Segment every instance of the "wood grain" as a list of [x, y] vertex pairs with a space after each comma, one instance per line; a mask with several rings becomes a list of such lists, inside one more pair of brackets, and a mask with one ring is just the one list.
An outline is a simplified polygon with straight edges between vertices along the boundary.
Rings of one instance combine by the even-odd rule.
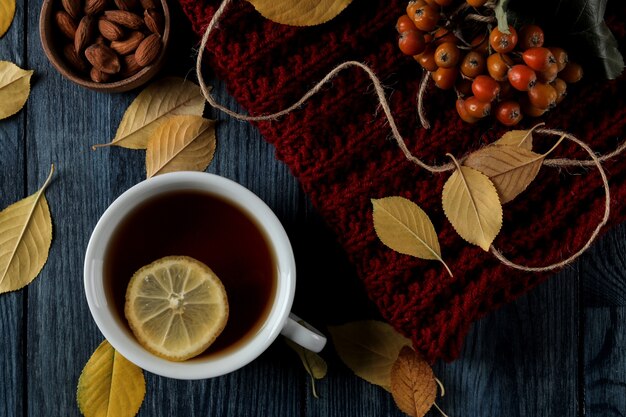
[[585, 412], [591, 416], [626, 416], [626, 271], [624, 267], [626, 263], [625, 245], [626, 241], [626, 225], [621, 225], [612, 231], [610, 235], [596, 244], [582, 259], [580, 269], [584, 289], [583, 330], [583, 342], [585, 403]]
[[[144, 152], [111, 147], [91, 152], [90, 145], [110, 141], [125, 109], [138, 92], [110, 95], [84, 90], [61, 78], [43, 56], [36, 31], [38, 14], [23, 12], [40, 8], [41, 0], [18, 1], [16, 19], [8, 34], [0, 41], [0, 57], [35, 70], [32, 93], [24, 111], [0, 123], [0, 207], [4, 207], [38, 189], [53, 162], [58, 168], [47, 194], [53, 218], [54, 236], [49, 259], [39, 278], [23, 291], [0, 295], [0, 416], [80, 416], [74, 397], [80, 370], [103, 338], [90, 316], [83, 292], [83, 258], [90, 233], [107, 206], [126, 189], [144, 179]], [[446, 386], [447, 394], [436, 402], [451, 416], [618, 416], [626, 414], [626, 290], [625, 257], [626, 227], [620, 227], [598, 242], [584, 258], [527, 295], [478, 322], [471, 331], [460, 359], [452, 364], [437, 364], [434, 371]], [[255, 127], [207, 110], [207, 115], [218, 120], [216, 155], [208, 171], [233, 179], [255, 192], [274, 210], [288, 232], [296, 255], [298, 281], [293, 311], [320, 329], [358, 319], [380, 318], [336, 240], [315, 211], [286, 166], [276, 160], [273, 147], [263, 141]], [[316, 384], [321, 399], [312, 398], [308, 377], [296, 355], [278, 339], [258, 360], [227, 376], [205, 381], [178, 381], [147, 374], [147, 396], [138, 416], [261, 416], [276, 417], [401, 416], [389, 393], [355, 377], [341, 362], [330, 344], [321, 354], [329, 364], [328, 376]], [[192, 74], [193, 58], [189, 47], [173, 48], [165, 74]], [[176, 2], [171, 2], [175, 36], [172, 45], [196, 45]], [[218, 100], [233, 108], [239, 108], [227, 94], [223, 84], [211, 79]]]
[[581, 270], [583, 286], [584, 302], [585, 306], [590, 307], [615, 306], [626, 306], [626, 225], [620, 225], [611, 232], [610, 238], [602, 239], [592, 247], [582, 260], [583, 269]]
[[446, 387], [446, 396], [439, 402], [448, 415], [497, 416], [577, 416], [578, 374], [577, 313], [578, 312], [576, 270], [568, 270], [555, 277], [515, 302], [484, 318], [475, 325], [468, 338], [461, 359], [450, 364], [440, 364], [435, 372]]
[[[25, 305], [27, 289], [15, 292], [0, 294], [0, 414], [21, 416], [24, 412], [25, 359], [25, 329], [27, 324], [25, 320]], [[25, 113], [22, 111], [0, 122], [0, 210], [26, 196], [24, 168], [25, 164], [25, 135], [24, 131]], [[0, 60], [8, 60], [24, 68], [24, 50], [25, 36], [21, 23], [24, 18], [24, 5], [18, 1], [13, 23], [4, 37], [0, 41]]]
[[586, 310], [584, 355], [585, 359], [585, 411], [588, 416], [624, 416], [626, 412], [626, 359], [624, 353], [626, 349], [626, 307], [606, 307], [604, 308], [590, 308]]

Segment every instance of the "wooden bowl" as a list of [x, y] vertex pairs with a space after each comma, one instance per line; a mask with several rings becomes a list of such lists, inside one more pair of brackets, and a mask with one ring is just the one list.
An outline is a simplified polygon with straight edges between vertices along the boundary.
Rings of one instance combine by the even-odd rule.
[[170, 38], [170, 13], [166, 0], [159, 0], [163, 10], [164, 26], [161, 51], [152, 63], [130, 77], [109, 82], [98, 83], [91, 80], [88, 72], [82, 73], [70, 66], [64, 57], [63, 50], [64, 45], [71, 42], [60, 31], [55, 22], [54, 15], [57, 10], [63, 10], [60, 0], [44, 0], [41, 11], [39, 23], [40, 37], [43, 49], [49, 60], [62, 76], [79, 85], [96, 91], [109, 92], [123, 92], [139, 87], [147, 82], [156, 75], [163, 65]]

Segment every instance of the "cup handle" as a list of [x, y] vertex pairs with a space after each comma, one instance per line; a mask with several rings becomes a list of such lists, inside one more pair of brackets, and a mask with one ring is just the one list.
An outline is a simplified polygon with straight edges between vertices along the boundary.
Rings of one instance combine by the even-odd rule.
[[321, 332], [302, 320], [294, 314], [290, 313], [281, 331], [281, 334], [301, 346], [313, 352], [320, 352], [324, 347], [327, 341], [326, 337]]

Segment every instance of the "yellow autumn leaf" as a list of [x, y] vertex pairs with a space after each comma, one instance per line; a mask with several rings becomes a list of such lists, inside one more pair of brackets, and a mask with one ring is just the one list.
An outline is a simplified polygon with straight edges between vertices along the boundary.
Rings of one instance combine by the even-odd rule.
[[204, 171], [213, 158], [216, 146], [214, 121], [197, 116], [172, 116], [161, 124], [152, 136], [148, 143], [146, 153], [146, 168], [147, 178], [160, 174], [177, 171]]
[[27, 285], [35, 279], [45, 264], [47, 259], [52, 239], [52, 222], [48, 204], [44, 194], [54, 171], [54, 166], [52, 166], [50, 173], [43, 185], [36, 193], [5, 208], [0, 214], [0, 293], [17, 290]]
[[356, 375], [373, 384], [380, 386], [388, 391], [391, 391], [390, 373], [393, 365], [397, 358], [402, 347], [411, 345], [411, 341], [400, 334], [389, 325], [379, 321], [368, 320], [353, 322], [338, 326], [328, 326], [336, 351], [341, 359]]
[[394, 196], [378, 199], [372, 199], [374, 228], [379, 239], [388, 247], [400, 253], [409, 255], [424, 259], [440, 261], [452, 277], [452, 273], [442, 258], [437, 235], [433, 225], [429, 217], [418, 205], [403, 197]]
[[2, 38], [6, 33], [11, 25], [15, 14], [16, 4], [15, 0], [0, 0], [0, 38]]
[[311, 26], [324, 23], [334, 18], [350, 4], [352, 0], [248, 0], [262, 16], [268, 19], [278, 23], [294, 26]]
[[317, 353], [310, 351], [286, 338], [285, 340], [286, 344], [297, 353], [301, 360], [306, 371], [309, 375], [311, 379], [312, 394], [315, 398], [319, 398], [316, 389], [315, 380], [324, 378], [327, 373], [327, 363]]
[[442, 202], [445, 215], [459, 235], [468, 242], [480, 246], [483, 250], [488, 251], [491, 244], [501, 229], [503, 212], [496, 188], [486, 175], [472, 168], [465, 166], [459, 166], [458, 162], [454, 160], [457, 168], [445, 183], [442, 194]]
[[113, 145], [131, 149], [145, 149], [150, 138], [165, 119], [173, 115], [189, 115], [202, 116], [204, 109], [205, 101], [199, 86], [187, 80], [175, 77], [168, 77], [150, 85], [139, 94], [127, 109], [121, 121], [114, 139], [108, 144], [93, 145], [93, 148]]
[[531, 182], [535, 179], [542, 165], [545, 156], [533, 152], [522, 147], [512, 146], [488, 146], [469, 155], [462, 164], [475, 169], [486, 175], [492, 182], [496, 188], [502, 204], [509, 202], [526, 189]]
[[30, 92], [30, 81], [33, 71], [31, 70], [24, 70], [13, 63], [6, 61], [0, 61], [0, 120], [13, 115], [21, 110], [29, 96]]
[[397, 406], [405, 413], [412, 417], [423, 417], [434, 405], [437, 393], [437, 384], [431, 367], [419, 354], [409, 347], [403, 347], [391, 370], [391, 389], [392, 395]]
[[120, 354], [105, 339], [94, 352], [86, 364], [79, 378], [77, 389], [77, 403], [82, 414], [86, 417], [105, 417], [109, 416], [122, 417], [132, 417], [137, 414], [145, 396], [145, 382], [143, 372], [140, 368], [130, 362]]

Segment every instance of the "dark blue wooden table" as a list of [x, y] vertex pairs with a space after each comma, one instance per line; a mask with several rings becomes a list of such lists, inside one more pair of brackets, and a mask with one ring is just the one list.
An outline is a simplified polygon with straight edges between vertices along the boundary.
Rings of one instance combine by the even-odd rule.
[[[0, 123], [0, 209], [38, 190], [53, 163], [58, 167], [47, 194], [53, 218], [54, 237], [47, 264], [38, 278], [27, 289], [0, 295], [0, 416], [79, 416], [75, 395], [78, 377], [87, 359], [103, 339], [89, 313], [83, 290], [82, 264], [87, 241], [99, 216], [118, 195], [144, 178], [144, 153], [114, 147], [92, 151], [89, 146], [112, 139], [123, 112], [138, 92], [110, 95], [84, 90], [63, 79], [47, 62], [39, 42], [38, 16], [41, 0], [20, 0], [12, 27], [0, 43], [0, 60], [8, 60], [33, 71], [32, 92], [24, 111]], [[626, 412], [626, 227], [621, 227], [609, 233], [577, 262], [526, 296], [477, 323], [467, 339], [461, 358], [453, 364], [437, 364], [435, 372], [447, 387], [447, 395], [437, 401], [450, 417], [472, 416], [625, 416]], [[308, 379], [296, 355], [279, 339], [264, 355], [246, 367], [225, 377], [201, 381], [178, 381], [147, 374], [147, 393], [139, 416], [266, 416], [270, 417], [323, 416], [400, 416], [389, 393], [354, 376], [338, 359], [331, 344], [321, 355], [329, 362], [329, 375], [318, 383], [319, 400], [312, 397]], [[236, 180], [261, 196], [275, 211], [290, 235], [297, 258], [299, 280], [294, 311], [318, 327], [377, 316], [353, 271], [287, 168], [275, 159], [273, 148], [263, 141], [256, 128], [209, 111], [209, 116], [219, 120], [217, 153], [208, 171]], [[179, 9], [172, 4], [178, 25], [167, 74], [192, 75], [194, 43]], [[217, 97], [231, 107], [237, 108], [219, 81], [213, 80]]]

